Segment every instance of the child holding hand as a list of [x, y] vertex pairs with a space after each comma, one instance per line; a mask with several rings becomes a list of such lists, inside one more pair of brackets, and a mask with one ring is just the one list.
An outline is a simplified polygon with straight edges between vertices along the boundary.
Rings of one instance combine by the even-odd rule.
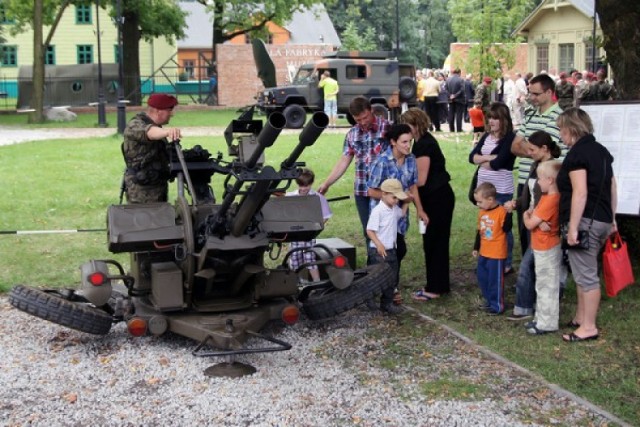
[[531, 246], [534, 256], [535, 273], [536, 277], [535, 288], [537, 296], [535, 316], [533, 321], [527, 323], [525, 327], [528, 333], [535, 335], [541, 335], [558, 330], [559, 316], [559, 304], [560, 276], [562, 255], [559, 232], [559, 208], [560, 196], [556, 183], [556, 178], [561, 166], [561, 162], [554, 160], [540, 162], [537, 169], [538, 184], [542, 193], [539, 203], [533, 210], [528, 210], [523, 213], [524, 224], [531, 233]]

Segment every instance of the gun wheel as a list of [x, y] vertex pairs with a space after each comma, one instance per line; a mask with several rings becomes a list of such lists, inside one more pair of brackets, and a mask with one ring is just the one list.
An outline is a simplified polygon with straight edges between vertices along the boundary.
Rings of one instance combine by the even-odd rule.
[[355, 277], [353, 283], [348, 287], [342, 290], [336, 288], [332, 288], [323, 292], [312, 292], [304, 303], [302, 309], [311, 320], [318, 320], [332, 317], [356, 307], [362, 304], [380, 294], [385, 290], [393, 285], [395, 279], [393, 271], [387, 263], [368, 266], [363, 269], [355, 271]]
[[9, 301], [11, 305], [20, 310], [45, 320], [83, 332], [99, 335], [104, 335], [108, 333], [113, 322], [112, 316], [102, 310], [91, 305], [83, 298], [71, 291], [65, 296], [62, 292], [57, 290], [45, 291], [20, 285], [13, 287], [9, 294]]

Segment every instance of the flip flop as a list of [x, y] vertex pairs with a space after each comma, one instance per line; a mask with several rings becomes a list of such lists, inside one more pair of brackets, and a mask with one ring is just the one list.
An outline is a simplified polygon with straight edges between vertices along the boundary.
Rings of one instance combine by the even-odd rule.
[[596, 340], [599, 338], [599, 334], [592, 335], [587, 337], [581, 337], [572, 332], [572, 333], [565, 335], [563, 335], [563, 340], [570, 343], [586, 341], [592, 340]]
[[432, 298], [427, 295], [426, 295], [425, 291], [421, 290], [417, 291], [412, 294], [412, 299], [416, 300], [417, 301], [426, 302], [432, 299]]

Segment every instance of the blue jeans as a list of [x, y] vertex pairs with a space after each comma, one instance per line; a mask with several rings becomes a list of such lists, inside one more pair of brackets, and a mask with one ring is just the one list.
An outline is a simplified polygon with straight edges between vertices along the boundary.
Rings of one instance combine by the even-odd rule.
[[366, 229], [370, 213], [370, 197], [366, 196], [361, 196], [355, 195], [355, 201], [364, 236], [367, 241], [367, 248], [369, 247], [368, 242], [369, 240], [367, 236]]
[[536, 280], [533, 250], [529, 247], [525, 252], [520, 265], [516, 286], [516, 301], [513, 314], [518, 315], [529, 315], [533, 314], [535, 302], [536, 302], [535, 281]]
[[[508, 269], [512, 268], [513, 250], [514, 243], [514, 239], [512, 229], [507, 230], [507, 241], [508, 251], [506, 260], [505, 264], [505, 268]], [[513, 200], [513, 194], [502, 193], [498, 193], [496, 196], [496, 201], [502, 205], [508, 201]]]

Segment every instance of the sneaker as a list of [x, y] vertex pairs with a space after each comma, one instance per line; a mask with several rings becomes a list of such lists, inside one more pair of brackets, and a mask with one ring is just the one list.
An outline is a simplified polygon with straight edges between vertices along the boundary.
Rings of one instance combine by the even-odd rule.
[[503, 314], [504, 312], [505, 311], [501, 311], [501, 312], [490, 309], [487, 309], [486, 312], [487, 315], [490, 316], [498, 316]]
[[515, 321], [525, 320], [533, 317], [533, 315], [531, 314], [512, 314], [507, 317], [508, 320]]
[[382, 305], [380, 306], [380, 310], [384, 312], [392, 315], [396, 315], [401, 314], [404, 310], [400, 307], [402, 306], [397, 306], [392, 304], [388, 304], [386, 305]]
[[557, 331], [544, 330], [538, 329], [537, 326], [533, 325], [532, 327], [526, 329], [527, 333], [531, 334], [532, 335], [542, 335], [554, 332], [556, 332]]
[[525, 323], [524, 327], [526, 328], [524, 329], [528, 329], [536, 327], [537, 322], [535, 321], [531, 321], [526, 323]]

